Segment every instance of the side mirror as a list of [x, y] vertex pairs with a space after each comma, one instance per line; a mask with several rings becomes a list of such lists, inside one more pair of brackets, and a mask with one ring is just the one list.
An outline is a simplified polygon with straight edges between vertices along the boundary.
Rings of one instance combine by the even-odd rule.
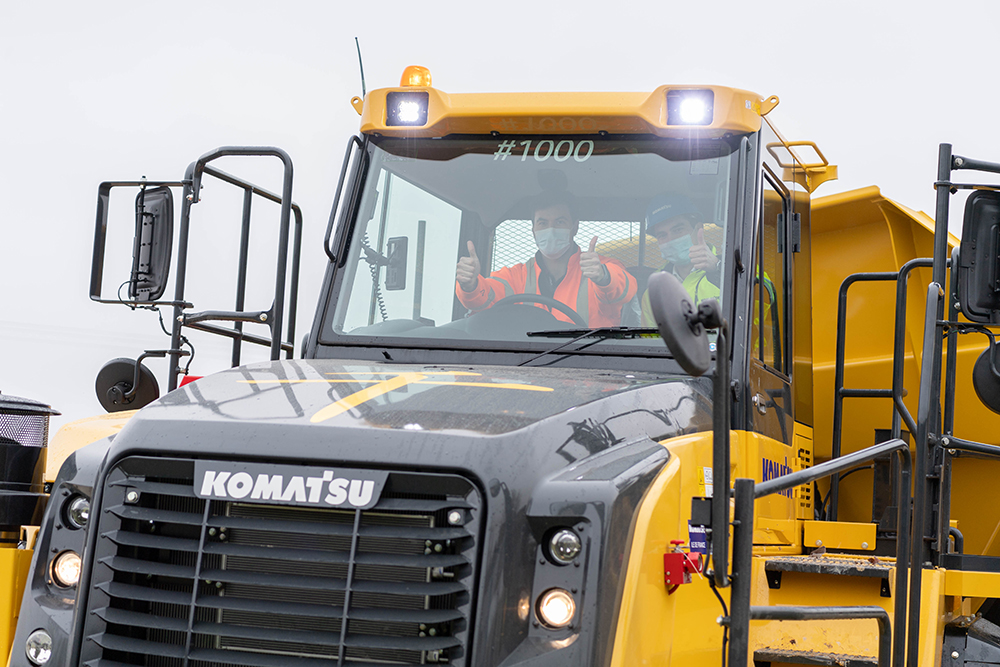
[[160, 397], [158, 384], [153, 373], [140, 361], [127, 358], [117, 358], [108, 362], [102, 367], [97, 376], [95, 386], [97, 397], [103, 408], [109, 413], [142, 408]]
[[129, 297], [142, 302], [153, 301], [162, 296], [167, 284], [173, 238], [173, 203], [171, 189], [167, 186], [140, 190], [136, 200], [135, 231], [132, 266], [129, 283]]
[[648, 290], [652, 312], [661, 336], [672, 354], [685, 371], [694, 376], [700, 376], [708, 370], [710, 363], [710, 354], [708, 338], [702, 318], [691, 297], [681, 283], [673, 274], [661, 271], [651, 275], [648, 281]]
[[997, 347], [992, 342], [989, 347], [981, 353], [974, 365], [973, 372], [973, 384], [975, 391], [981, 402], [994, 412], [1000, 414], [1000, 373], [998, 369], [1000, 358], [993, 359]]
[[387, 265], [385, 279], [386, 290], [391, 291], [405, 290], [406, 284], [407, 256], [408, 246], [408, 236], [388, 238], [386, 247]]
[[960, 247], [957, 280], [958, 294], [962, 312], [970, 321], [989, 324], [1000, 325], [1000, 193], [994, 191], [976, 190], [967, 199]]

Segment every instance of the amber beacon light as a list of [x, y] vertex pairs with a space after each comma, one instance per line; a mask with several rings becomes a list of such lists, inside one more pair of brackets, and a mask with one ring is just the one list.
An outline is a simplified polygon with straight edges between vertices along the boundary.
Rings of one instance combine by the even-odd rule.
[[405, 68], [400, 81], [400, 87], [431, 87], [432, 83], [431, 73], [428, 68], [416, 65], [412, 65]]

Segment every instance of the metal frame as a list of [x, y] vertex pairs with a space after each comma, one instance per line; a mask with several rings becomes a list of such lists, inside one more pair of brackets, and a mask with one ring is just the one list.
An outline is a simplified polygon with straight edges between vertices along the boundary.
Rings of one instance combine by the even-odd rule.
[[[230, 147], [219, 148], [203, 155], [188, 167], [182, 181], [119, 181], [102, 183], [99, 188], [91, 277], [90, 298], [98, 303], [127, 305], [132, 308], [154, 308], [160, 306], [171, 306], [173, 311], [170, 349], [162, 351], [169, 358], [168, 391], [177, 388], [181, 357], [190, 353], [182, 347], [182, 329], [186, 327], [231, 338], [233, 342], [231, 362], [234, 367], [240, 365], [243, 342], [270, 347], [270, 360], [277, 360], [283, 350], [288, 358], [293, 356], [302, 234], [302, 211], [291, 199], [293, 169], [291, 160], [285, 151], [274, 147]], [[156, 187], [160, 186], [183, 188], [176, 266], [174, 299], [170, 300], [142, 301], [101, 298], [110, 190], [115, 187]], [[193, 313], [184, 311], [193, 307], [184, 297], [186, 278], [191, 207], [199, 201], [202, 180], [205, 174], [244, 190], [235, 311], [210, 310]], [[268, 310], [244, 312], [248, 264], [250, 223], [254, 195], [280, 204], [279, 238], [273, 302]], [[283, 165], [283, 187], [280, 195], [208, 165], [212, 161], [224, 156], [266, 156], [279, 158]], [[270, 337], [244, 333], [243, 322], [265, 323], [270, 331]], [[290, 281], [288, 288], [288, 310], [287, 337], [282, 338], [285, 311], [286, 281]], [[232, 328], [205, 323], [209, 321], [234, 321]], [[292, 245], [291, 276], [288, 276], [288, 253], [290, 240]], [[293, 237], [290, 228], [293, 213], [295, 228]]]

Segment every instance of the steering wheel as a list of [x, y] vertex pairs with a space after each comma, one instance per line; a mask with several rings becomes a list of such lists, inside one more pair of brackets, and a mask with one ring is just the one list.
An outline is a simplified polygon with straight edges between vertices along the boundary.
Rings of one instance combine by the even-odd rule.
[[573, 309], [569, 306], [553, 298], [538, 294], [529, 294], [528, 293], [511, 295], [503, 298], [493, 304], [492, 308], [520, 303], [538, 303], [558, 310], [569, 317], [576, 324], [582, 328], [589, 328], [589, 324]]

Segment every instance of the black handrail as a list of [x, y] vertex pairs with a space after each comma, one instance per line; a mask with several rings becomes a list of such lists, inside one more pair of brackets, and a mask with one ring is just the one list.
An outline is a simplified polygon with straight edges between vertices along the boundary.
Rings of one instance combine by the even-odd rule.
[[[729, 667], [742, 667], [747, 664], [749, 647], [749, 621], [757, 614], [765, 614], [767, 607], [754, 607], [750, 606], [753, 544], [754, 499], [777, 493], [833, 475], [888, 454], [895, 454], [899, 457], [900, 479], [897, 488], [897, 519], [896, 570], [894, 618], [898, 621], [906, 618], [907, 584], [908, 570], [919, 569], [920, 563], [908, 563], [909, 535], [906, 528], [910, 523], [910, 506], [909, 499], [911, 464], [909, 444], [901, 439], [893, 439], [825, 462], [812, 467], [757, 484], [753, 479], [739, 478], [734, 482], [733, 567], [730, 617], [724, 620], [730, 631], [728, 659]], [[898, 624], [892, 648], [893, 664], [901, 667], [906, 646], [906, 634], [898, 631]], [[880, 665], [887, 665], [888, 643], [892, 641], [888, 628], [883, 632], [880, 619]], [[838, 613], [858, 613], [859, 607], [817, 608], [839, 610]], [[886, 614], [880, 607], [868, 609], [863, 613], [875, 614], [874, 609], [878, 609], [880, 614]], [[877, 618], [874, 614], [857, 618]]]
[[[872, 389], [844, 389], [844, 382], [846, 349], [846, 318], [848, 289], [857, 282], [868, 282], [897, 280], [898, 272], [870, 272], [849, 275], [842, 283], [839, 290], [836, 341], [835, 400], [833, 419], [833, 434], [831, 450], [831, 458], [836, 459], [840, 456], [843, 412], [843, 398], [848, 397], [891, 397], [890, 390]], [[839, 476], [834, 476], [831, 480], [827, 518], [836, 522], [838, 513], [839, 487]]]
[[[831, 456], [837, 458], [841, 451], [843, 428], [843, 398], [862, 397], [892, 397], [894, 406], [892, 421], [892, 438], [900, 438], [903, 421], [911, 434], [916, 434], [916, 423], [903, 401], [904, 393], [904, 366], [907, 290], [909, 276], [913, 269], [921, 267], [932, 267], [932, 258], [917, 258], [904, 263], [898, 272], [878, 272], [853, 274], [844, 279], [839, 291], [836, 348], [835, 393]], [[846, 310], [848, 289], [856, 282], [875, 282], [890, 280], [896, 281], [896, 302], [894, 324], [892, 389], [866, 389], [844, 388], [846, 357]], [[839, 477], [832, 477], [829, 495], [829, 509], [825, 518], [836, 521], [838, 517]]]
[[750, 606], [749, 620], [792, 621], [811, 620], [873, 619], [877, 621], [879, 634], [878, 657], [878, 667], [889, 667], [890, 663], [892, 632], [888, 614], [883, 608], [876, 606], [776, 606]]
[[[298, 257], [301, 240], [301, 211], [291, 201], [293, 170], [291, 159], [284, 150], [274, 147], [256, 147], [226, 146], [206, 153], [189, 166], [185, 175], [178, 244], [177, 273], [174, 302], [183, 302], [186, 279], [186, 268], [191, 206], [199, 201], [202, 177], [206, 174], [244, 189], [245, 197], [255, 194], [280, 204], [279, 237], [273, 301], [263, 320], [260, 312], [252, 314], [257, 316], [256, 321], [267, 324], [270, 330], [270, 358], [276, 361], [283, 350], [290, 354], [293, 347], [294, 326], [299, 263]], [[262, 156], [277, 157], [283, 164], [283, 182], [280, 196], [208, 165], [212, 161], [224, 156]], [[196, 313], [186, 317], [181, 306], [175, 304], [171, 336], [171, 347], [178, 350], [181, 345], [181, 329], [187, 325], [186, 319], [193, 325], [204, 319], [239, 321], [250, 321], [246, 313], [236, 312]], [[288, 343], [282, 340], [291, 220], [294, 211], [296, 225], [289, 306]], [[176, 389], [180, 357], [170, 355], [168, 389]], [[250, 339], [238, 325], [233, 331], [234, 346], [244, 339]], [[241, 239], [240, 273], [237, 282], [246, 269], [246, 258]], [[249, 207], [245, 199], [243, 210], [243, 228], [248, 227]], [[221, 327], [207, 328], [202, 324], [202, 329], [217, 332]], [[238, 291], [237, 302], [243, 300]], [[209, 315], [224, 315], [224, 317], [213, 317]], [[234, 360], [240, 356], [234, 352]]]

